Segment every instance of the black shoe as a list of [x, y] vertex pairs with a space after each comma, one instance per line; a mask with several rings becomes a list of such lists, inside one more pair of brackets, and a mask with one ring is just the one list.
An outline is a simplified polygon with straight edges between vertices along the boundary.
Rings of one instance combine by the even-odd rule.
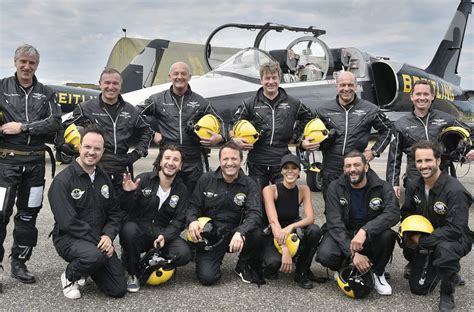
[[407, 263], [407, 264], [404, 269], [404, 275], [403, 275], [405, 279], [410, 279], [412, 270], [411, 262]]
[[454, 295], [453, 293], [449, 294], [445, 293], [440, 293], [439, 311], [454, 311], [456, 307], [455, 304], [454, 299]]
[[28, 283], [26, 284], [35, 283], [35, 276], [30, 272], [28, 270], [26, 266], [23, 262], [16, 260], [12, 260], [11, 263], [11, 276], [19, 280], [23, 283]]
[[243, 282], [247, 283], [251, 283], [252, 281], [253, 274], [248, 265], [249, 264], [243, 263], [245, 262], [238, 261], [238, 262], [235, 269], [235, 273], [241, 278]]
[[325, 283], [328, 279], [323, 277], [319, 277], [315, 276], [313, 272], [309, 269], [307, 269], [306, 272], [305, 272], [308, 279], [313, 282], [320, 283]]
[[313, 284], [312, 283], [309, 279], [305, 273], [295, 273], [294, 280], [299, 286], [305, 289], [311, 289], [313, 288]]

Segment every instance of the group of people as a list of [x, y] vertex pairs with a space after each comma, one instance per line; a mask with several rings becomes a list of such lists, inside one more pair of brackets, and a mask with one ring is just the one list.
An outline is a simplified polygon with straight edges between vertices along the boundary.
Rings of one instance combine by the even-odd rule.
[[[226, 253], [240, 253], [235, 272], [245, 282], [265, 283], [265, 279], [278, 279], [278, 272], [290, 273], [296, 263], [294, 281], [303, 288], [309, 289], [325, 279], [315, 276], [310, 269], [313, 259], [335, 272], [352, 265], [361, 275], [370, 275], [377, 293], [388, 296], [393, 292], [387, 281], [385, 268], [392, 255], [398, 233], [390, 228], [412, 214], [422, 215], [430, 221], [435, 230], [428, 237], [414, 233], [404, 248], [404, 255], [410, 262], [405, 271], [408, 278], [416, 279], [417, 257], [426, 257], [424, 250], [429, 250], [430, 268], [436, 276], [429, 287], [409, 286], [414, 293], [427, 294], [441, 280], [440, 310], [454, 309], [454, 289], [461, 281], [459, 260], [472, 249], [467, 220], [472, 196], [458, 181], [439, 169], [441, 152], [436, 140], [443, 127], [455, 125], [469, 129], [450, 115], [430, 108], [435, 96], [432, 84], [421, 80], [414, 83], [411, 95], [414, 109], [411, 115], [392, 124], [377, 105], [357, 97], [357, 78], [350, 72], [341, 72], [335, 77], [337, 93], [335, 100], [323, 103], [313, 112], [299, 100], [287, 94], [280, 84], [282, 74], [278, 63], [264, 63], [260, 69], [262, 87], [237, 108], [227, 132], [220, 117], [208, 101], [190, 89], [190, 67], [182, 62], [174, 63], [169, 70], [170, 88], [152, 96], [137, 108], [124, 101], [120, 94], [122, 77], [115, 69], [103, 69], [99, 82], [101, 93], [97, 98], [79, 104], [69, 119], [61, 123], [61, 111], [51, 90], [37, 81], [35, 73], [39, 63], [39, 51], [26, 43], [15, 50], [14, 63], [17, 71], [14, 76], [0, 80], [0, 108], [3, 118], [0, 128], [0, 217], [0, 273], [4, 256], [3, 244], [15, 201], [17, 209], [11, 254], [11, 275], [24, 283], [35, 283], [35, 277], [26, 266], [37, 240], [36, 218], [42, 205], [44, 187], [46, 142], [54, 142], [58, 152], [77, 157], [74, 146], [64, 140], [64, 129], [71, 124], [82, 127], [78, 157], [55, 177], [49, 188], [48, 197], [55, 221], [52, 237], [57, 253], [69, 263], [60, 278], [66, 298], [81, 298], [80, 287], [89, 276], [107, 296], [118, 297], [138, 291], [143, 283], [139, 261], [142, 253], [155, 249], [170, 261], [165, 269], [174, 269], [195, 261], [197, 280], [204, 285], [216, 284], [221, 277], [221, 264]], [[321, 228], [315, 224], [311, 193], [308, 187], [297, 183], [301, 170], [301, 160], [287, 149], [290, 142], [309, 152], [320, 150], [323, 156], [322, 172], [326, 222]], [[146, 156], [152, 139], [161, 148], [151, 171], [133, 177], [133, 163]], [[303, 127], [317, 116], [330, 130], [327, 140], [317, 143], [303, 136]], [[203, 249], [192, 243], [203, 241], [202, 217], [210, 217], [221, 238], [215, 245]], [[259, 132], [259, 139], [254, 144], [232, 132], [232, 126], [242, 120], [250, 122]], [[198, 137], [193, 126], [208, 113], [221, 122], [220, 131], [207, 130], [207, 137]], [[386, 182], [370, 168], [370, 161], [379, 156], [390, 143]], [[401, 209], [398, 203], [400, 196], [399, 178], [403, 151], [408, 157], [405, 199]], [[210, 147], [219, 145], [219, 168], [209, 172], [208, 158]], [[299, 235], [299, 246], [296, 257], [288, 239]], [[372, 128], [378, 132], [376, 142], [369, 149], [368, 144]], [[242, 169], [243, 151], [248, 151], [247, 161], [248, 177]], [[117, 255], [114, 240], [118, 234], [121, 247], [121, 260]], [[190, 242], [186, 242], [180, 235], [187, 228]], [[474, 160], [474, 151], [470, 151], [465, 158]]]

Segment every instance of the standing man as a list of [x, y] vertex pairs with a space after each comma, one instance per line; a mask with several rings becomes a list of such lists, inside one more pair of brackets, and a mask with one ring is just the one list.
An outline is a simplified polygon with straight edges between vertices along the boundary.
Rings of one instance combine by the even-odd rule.
[[191, 259], [191, 252], [186, 242], [179, 236], [185, 225], [186, 211], [188, 204], [188, 193], [185, 185], [177, 175], [183, 164], [183, 153], [179, 147], [168, 145], [161, 149], [154, 165], [154, 171], [140, 174], [134, 183], [129, 174], [124, 178], [123, 187], [126, 192], [126, 204], [134, 207], [129, 213], [127, 220], [122, 229], [120, 235], [126, 259], [125, 263], [129, 276], [127, 287], [128, 292], [136, 292], [140, 289], [139, 276], [139, 267], [140, 253], [149, 251], [152, 247], [159, 248], [163, 251], [163, 256], [169, 259], [173, 259], [170, 269], [179, 266], [185, 266]]
[[83, 133], [79, 150], [80, 157], [58, 174], [51, 184], [48, 194], [48, 198], [55, 221], [53, 232], [53, 243], [59, 255], [69, 263], [60, 277], [64, 295], [70, 299], [77, 299], [81, 297], [77, 281], [85, 276], [90, 276], [102, 291], [107, 295], [113, 297], [122, 297], [127, 293], [125, 273], [121, 264], [114, 250], [113, 241], [120, 229], [123, 214], [114, 195], [114, 188], [107, 174], [97, 165], [103, 156], [105, 148], [105, 132], [97, 126], [89, 126]]
[[196, 274], [200, 283], [204, 285], [213, 285], [221, 278], [221, 264], [226, 252], [240, 252], [239, 259], [235, 271], [245, 283], [251, 283], [252, 277], [249, 265], [255, 265], [259, 262], [258, 255], [259, 251], [258, 232], [262, 217], [262, 205], [260, 192], [255, 182], [244, 174], [241, 165], [243, 155], [241, 150], [234, 142], [227, 142], [219, 151], [220, 167], [214, 172], [209, 172], [203, 175], [199, 180], [192, 195], [187, 213], [187, 220], [189, 224], [188, 231], [193, 242], [200, 240], [202, 228], [197, 220], [200, 217], [210, 217], [224, 235], [224, 241], [211, 250], [207, 251], [197, 249], [196, 258]]
[[397, 197], [400, 198], [400, 188], [399, 179], [403, 153], [407, 154], [407, 164], [406, 173], [408, 182], [420, 176], [415, 166], [414, 157], [410, 151], [411, 146], [420, 140], [437, 141], [440, 134], [443, 129], [450, 126], [459, 126], [470, 130], [467, 126], [457, 121], [455, 117], [447, 113], [431, 108], [435, 97], [435, 91], [433, 85], [425, 80], [419, 80], [414, 83], [410, 94], [410, 98], [413, 104], [413, 110], [411, 114], [397, 120], [394, 125], [394, 140], [391, 141], [388, 157], [386, 173], [386, 181], [392, 184]]
[[[308, 138], [302, 142], [302, 147], [307, 150], [321, 150], [323, 155], [322, 173], [323, 179], [323, 190], [324, 198], [327, 199], [327, 189], [331, 181], [337, 180], [343, 172], [344, 155], [352, 151], [358, 151], [364, 154], [365, 158], [370, 162], [374, 158], [379, 156], [390, 142], [391, 132], [391, 124], [389, 120], [380, 110], [378, 106], [365, 100], [358, 98], [356, 94], [357, 84], [356, 78], [353, 73], [344, 71], [338, 74], [336, 78], [336, 84], [337, 94], [336, 99], [319, 106], [316, 110], [316, 114], [323, 122], [334, 134], [320, 144], [311, 142]], [[369, 137], [373, 127], [378, 133], [376, 142], [371, 148], [367, 148]]]
[[138, 107], [144, 115], [153, 117], [157, 127], [154, 138], [154, 142], [162, 147], [168, 144], [173, 144], [181, 147], [184, 152], [184, 159], [186, 160], [180, 174], [189, 191], [192, 192], [197, 181], [204, 171], [204, 168], [208, 169], [208, 151], [203, 149], [218, 145], [223, 139], [223, 134], [210, 132], [210, 138], [199, 138], [194, 132], [193, 126], [197, 123], [200, 118], [207, 114], [212, 114], [221, 121], [221, 131], [223, 131], [223, 124], [221, 119], [217, 114], [209, 102], [198, 94], [193, 92], [189, 84], [191, 77], [191, 72], [189, 66], [183, 62], [177, 62], [171, 65], [168, 77], [172, 84], [170, 89], [153, 95]]
[[280, 161], [285, 154], [289, 154], [288, 144], [297, 141], [301, 135], [302, 129], [307, 122], [312, 119], [312, 113], [302, 102], [288, 95], [284, 89], [279, 87], [282, 75], [279, 63], [269, 62], [260, 66], [261, 87], [254, 96], [244, 100], [237, 110], [233, 117], [231, 127], [239, 120], [247, 120], [261, 133], [258, 141], [253, 145], [241, 138], [234, 137], [231, 131], [230, 136], [237, 145], [244, 150], [249, 150], [247, 161], [249, 176], [255, 180], [261, 189], [270, 183], [274, 184], [282, 181]]
[[5, 78], [0, 80], [0, 110], [2, 117], [0, 125], [0, 271], [3, 270], [2, 261], [4, 257], [4, 249], [3, 245], [6, 235], [7, 225], [12, 214], [16, 199], [17, 212], [14, 218], [13, 243], [11, 251], [11, 275], [24, 283], [35, 283], [35, 277], [27, 268], [25, 263], [30, 259], [33, 247], [37, 244], [38, 231], [36, 227], [36, 219], [42, 205], [45, 171], [45, 143], [49, 135], [53, 136], [60, 129], [61, 111], [55, 100], [55, 95], [51, 89], [38, 82], [35, 75], [40, 59], [40, 54], [33, 46], [25, 44], [18, 47], [15, 52], [14, 61], [16, 72], [12, 77]]
[[[114, 186], [115, 191], [118, 196], [123, 193], [122, 186], [123, 174], [130, 171], [133, 167], [133, 163], [142, 157], [146, 157], [148, 153], [148, 148], [152, 138], [152, 130], [134, 106], [127, 102], [125, 102], [120, 94], [122, 82], [122, 78], [120, 74], [117, 70], [110, 68], [106, 68], [101, 72], [99, 83], [101, 94], [97, 98], [78, 104], [74, 110], [72, 117], [65, 122], [66, 126], [72, 123], [85, 127], [90, 124], [96, 124], [105, 131], [105, 152], [99, 164], [109, 175]], [[135, 145], [135, 149], [129, 153], [129, 149], [133, 143]]]
[[371, 169], [363, 153], [353, 150], [344, 157], [344, 175], [330, 183], [325, 204], [326, 223], [323, 227], [324, 235], [318, 250], [317, 261], [332, 270], [337, 271], [350, 261], [362, 273], [372, 272], [374, 282], [374, 287], [380, 295], [392, 295], [392, 289], [384, 277], [385, 268], [392, 255], [396, 239], [396, 233], [390, 228], [398, 222], [400, 215], [399, 205], [392, 188], [390, 184], [380, 179]]
[[469, 236], [468, 220], [469, 216], [469, 208], [472, 203], [472, 196], [459, 181], [438, 169], [441, 162], [441, 147], [437, 142], [421, 141], [412, 146], [411, 153], [414, 157], [416, 169], [421, 176], [409, 183], [406, 192], [405, 201], [401, 209], [402, 219], [414, 214], [421, 215], [428, 219], [435, 229], [431, 234], [423, 237], [418, 232], [410, 236], [409, 241], [418, 248], [412, 249], [404, 248], [405, 258], [413, 263], [412, 272], [410, 276], [410, 288], [413, 293], [425, 295], [434, 289], [438, 280], [435, 280], [434, 285], [427, 283], [420, 285], [417, 281], [413, 282], [412, 279], [420, 279], [419, 275], [413, 273], [418, 270], [414, 265], [420, 261], [413, 261], [418, 257], [425, 257], [418, 251], [423, 250], [431, 251], [428, 271], [435, 270], [437, 276], [441, 281], [439, 311], [451, 311], [455, 309], [454, 292], [461, 279], [458, 274], [460, 270], [460, 259], [469, 253], [472, 247], [472, 242]]

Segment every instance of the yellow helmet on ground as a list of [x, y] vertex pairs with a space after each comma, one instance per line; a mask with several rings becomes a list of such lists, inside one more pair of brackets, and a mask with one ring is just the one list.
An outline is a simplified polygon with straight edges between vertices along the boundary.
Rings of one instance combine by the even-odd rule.
[[451, 126], [443, 129], [440, 134], [438, 139], [441, 144], [443, 148], [443, 154], [448, 155], [451, 160], [456, 161], [462, 161], [466, 153], [470, 151], [471, 147], [470, 133], [467, 129], [457, 126]]
[[408, 239], [407, 235], [410, 233], [417, 232], [419, 233], [430, 234], [435, 230], [431, 223], [428, 219], [421, 215], [412, 215], [407, 217], [401, 222], [398, 235], [399, 235], [398, 240], [399, 243], [402, 248], [407, 245]]
[[161, 251], [157, 249], [151, 249], [140, 259], [139, 264], [139, 268], [141, 273], [140, 280], [142, 284], [146, 284], [148, 285], [155, 286], [166, 283], [168, 281], [172, 278], [174, 274], [176, 269], [171, 266], [173, 259], [165, 259], [162, 255]]
[[[289, 251], [291, 257], [295, 256], [298, 250], [300, 242], [300, 240], [297, 234], [296, 233], [292, 233], [288, 235], [288, 236], [285, 243]], [[278, 243], [277, 242], [275, 238], [274, 240], [274, 244], [279, 253], [282, 254], [282, 250]]]
[[357, 299], [365, 297], [370, 293], [373, 288], [373, 281], [369, 270], [366, 274], [361, 274], [355, 267], [351, 266], [347, 266], [342, 268], [337, 272], [337, 276], [336, 280], [339, 287], [343, 292], [347, 296], [351, 298]]
[[201, 118], [200, 119], [194, 126], [194, 130], [197, 135], [201, 138], [210, 138], [212, 135], [207, 132], [210, 131], [218, 134], [220, 133], [221, 125], [219, 121], [215, 116], [211, 114], [207, 114]]
[[67, 143], [73, 146], [75, 151], [78, 152], [79, 150], [81, 135], [78, 129], [75, 124], [70, 124], [66, 129], [64, 133], [65, 144], [66, 143]]
[[240, 120], [234, 125], [233, 129], [234, 137], [243, 139], [249, 144], [255, 144], [255, 143], [259, 138], [259, 134], [255, 127], [247, 120]]
[[311, 143], [320, 143], [326, 139], [328, 137], [329, 133], [324, 123], [318, 118], [314, 118], [307, 123], [304, 129], [304, 137], [305, 139], [310, 138], [311, 140], [312, 138]]

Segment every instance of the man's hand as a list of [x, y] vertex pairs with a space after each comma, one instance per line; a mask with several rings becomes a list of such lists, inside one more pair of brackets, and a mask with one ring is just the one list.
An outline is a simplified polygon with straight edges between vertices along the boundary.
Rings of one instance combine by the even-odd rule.
[[234, 137], [232, 140], [243, 150], [249, 150], [253, 149], [253, 144], [249, 144], [245, 139]]
[[188, 231], [190, 235], [192, 241], [196, 243], [202, 239], [201, 235], [202, 229], [200, 225], [199, 221], [194, 221], [190, 223], [188, 227]]
[[474, 150], [470, 150], [466, 155], [466, 158], [469, 162], [474, 160]]
[[124, 173], [123, 176], [122, 187], [124, 191], [128, 192], [135, 191], [138, 187], [140, 183], [140, 178], [139, 178], [134, 182], [131, 177], [131, 174], [129, 173]]
[[395, 194], [398, 199], [400, 199], [401, 191], [401, 190], [400, 186], [393, 186], [393, 189]]
[[291, 273], [292, 269], [292, 258], [287, 247], [288, 246], [281, 246], [282, 252], [281, 264], [280, 271], [284, 273]]
[[165, 243], [165, 239], [163, 235], [160, 234], [155, 240], [154, 239], [153, 246], [156, 248], [160, 248], [160, 249], [164, 247]]
[[368, 272], [370, 269], [372, 265], [372, 264], [368, 257], [359, 253], [355, 253], [353, 259], [352, 258], [353, 265], [357, 268], [359, 272], [364, 273]]
[[19, 122], [10, 122], [3, 124], [0, 128], [0, 133], [6, 134], [7, 135], [11, 135], [21, 133], [21, 128], [22, 124]]
[[201, 145], [208, 147], [217, 145], [218, 144], [222, 141], [222, 137], [220, 134], [207, 130], [207, 133], [211, 135], [211, 137], [209, 138], [201, 138], [200, 141]]
[[240, 232], [235, 232], [229, 244], [229, 251], [230, 253], [239, 252], [243, 249], [244, 244], [244, 240]]
[[353, 257], [355, 253], [363, 250], [363, 245], [366, 240], [366, 232], [364, 229], [360, 229], [351, 241], [350, 246], [351, 254]]
[[97, 246], [97, 248], [107, 255], [109, 257], [111, 257], [113, 255], [114, 249], [111, 239], [106, 235], [102, 235], [100, 238], [100, 240]]
[[155, 132], [153, 140], [155, 144], [159, 145], [162, 140], [162, 136], [161, 133], [157, 132]]
[[363, 153], [369, 163], [371, 161], [375, 158], [374, 152], [370, 149], [366, 149]]
[[315, 151], [320, 149], [320, 143], [313, 143], [311, 142], [315, 139], [311, 138], [307, 138], [303, 140], [301, 146], [302, 148], [308, 151]]

